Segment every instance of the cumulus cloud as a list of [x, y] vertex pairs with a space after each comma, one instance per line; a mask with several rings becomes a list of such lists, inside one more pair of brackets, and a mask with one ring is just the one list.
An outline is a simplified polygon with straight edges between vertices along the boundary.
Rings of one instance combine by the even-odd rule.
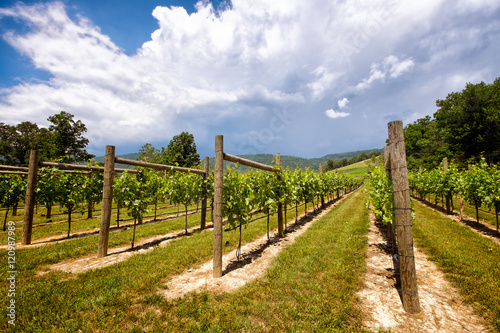
[[350, 115], [350, 113], [340, 111], [336, 111], [332, 109], [328, 109], [330, 110], [326, 110], [325, 113], [328, 117], [333, 119], [342, 118], [346, 117]]
[[[309, 110], [325, 110], [327, 116], [334, 119], [348, 117], [351, 113], [344, 111], [348, 106], [353, 114], [345, 121], [354, 121], [363, 114], [383, 118], [382, 111], [356, 110], [361, 105], [358, 95], [367, 96], [374, 85], [391, 80], [397, 80], [411, 72], [419, 70], [421, 81], [415, 84], [424, 88], [429, 78], [448, 83], [451, 73], [457, 77], [479, 77], [486, 81], [485, 74], [499, 72], [496, 63], [498, 29], [495, 18], [500, 6], [499, 1], [485, 0], [479, 4], [464, 0], [458, 6], [447, 0], [410, 2], [378, 0], [363, 2], [348, 2], [335, 0], [326, 4], [321, 0], [233, 0], [225, 10], [214, 10], [211, 2], [201, 1], [196, 6], [196, 11], [190, 14], [183, 8], [159, 6], [152, 10], [152, 15], [158, 22], [158, 27], [135, 53], [128, 55], [83, 14], [74, 19], [68, 16], [65, 6], [60, 2], [27, 5], [19, 4], [9, 8], [0, 8], [0, 18], [9, 17], [25, 23], [29, 30], [4, 31], [2, 37], [37, 68], [51, 74], [49, 82], [29, 81], [0, 90], [0, 109], [4, 122], [17, 123], [27, 120], [38, 122], [61, 110], [69, 111], [87, 124], [97, 145], [133, 141], [146, 142], [172, 136], [185, 127], [197, 129], [207, 137], [223, 129], [237, 133], [261, 133], [262, 128], [269, 128], [270, 110], [287, 109], [298, 116], [286, 125], [291, 128], [303, 119], [323, 126], [324, 114]], [[455, 60], [462, 54], [469, 54], [471, 45], [478, 50], [488, 50], [488, 58], [466, 64], [482, 64], [481, 74]], [[295, 143], [294, 131], [287, 130], [261, 144], [263, 150], [274, 142]], [[429, 99], [434, 108], [435, 91], [423, 91], [414, 97], [418, 101]], [[342, 135], [345, 126], [332, 131], [330, 121], [327, 135]], [[412, 103], [405, 95], [400, 101], [401, 109]], [[379, 96], [371, 96], [370, 107], [382, 102]], [[319, 133], [310, 132], [302, 134], [314, 136]]]
[[[341, 111], [336, 111], [333, 109], [329, 109], [325, 111], [326, 116], [333, 119], [342, 118], [346, 117], [350, 115], [350, 113]], [[344, 98], [337, 100], [337, 104], [340, 110], [345, 110], [348, 106], [349, 102], [348, 98], [344, 97]]]
[[413, 68], [415, 64], [411, 57], [400, 61], [397, 57], [393, 55], [388, 55], [383, 61], [379, 63], [375, 63], [371, 65], [370, 76], [362, 80], [356, 87], [357, 90], [364, 90], [370, 87], [374, 82], [379, 81], [383, 81], [387, 78], [396, 78], [409, 71]]
[[349, 100], [345, 97], [341, 99], [337, 102], [339, 108], [342, 109], [346, 108], [349, 102]]

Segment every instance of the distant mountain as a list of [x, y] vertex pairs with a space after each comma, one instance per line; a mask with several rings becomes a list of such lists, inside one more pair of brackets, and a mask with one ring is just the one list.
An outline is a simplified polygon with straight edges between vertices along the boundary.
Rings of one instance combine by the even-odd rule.
[[[329, 159], [338, 160], [345, 158], [349, 159], [354, 156], [359, 155], [364, 152], [368, 153], [372, 151], [378, 151], [383, 152], [383, 149], [370, 149], [368, 150], [363, 150], [326, 155], [318, 158], [303, 158], [294, 156], [286, 155], [281, 156], [282, 165], [284, 168], [288, 167], [291, 169], [295, 169], [297, 165], [301, 169], [309, 168], [312, 170], [318, 171], [320, 162], [325, 165]], [[275, 160], [274, 155], [270, 154], [256, 154], [252, 155], [237, 155], [240, 157], [268, 165], [273, 165]], [[117, 157], [128, 159], [136, 160], [139, 154], [137, 153], [129, 153], [131, 154], [117, 155]], [[95, 157], [96, 162], [103, 163], [104, 161], [104, 156]], [[117, 164], [116, 168], [132, 168], [132, 166]], [[245, 166], [239, 166], [238, 169], [245, 172], [248, 168]], [[214, 157], [210, 157], [210, 166], [214, 166]], [[224, 166], [234, 165], [234, 163], [225, 161]]]

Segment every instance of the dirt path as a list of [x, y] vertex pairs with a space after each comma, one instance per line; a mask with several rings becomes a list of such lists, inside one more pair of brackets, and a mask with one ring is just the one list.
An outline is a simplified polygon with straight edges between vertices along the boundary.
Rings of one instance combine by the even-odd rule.
[[441, 214], [441, 215], [451, 219], [462, 225], [467, 227], [484, 237], [490, 239], [499, 245], [500, 245], [500, 236], [497, 232], [495, 227], [486, 222], [480, 220], [479, 226], [475, 219], [469, 216], [464, 214], [461, 221], [458, 214], [454, 212], [452, 214], [448, 214], [440, 207], [437, 208], [426, 200], [424, 201], [412, 196], [412, 198], [420, 203], [425, 206]]
[[[107, 257], [101, 258], [97, 258], [95, 253], [84, 256], [77, 259], [72, 259], [59, 262], [50, 266], [37, 274], [42, 275], [52, 270], [58, 270], [76, 274], [94, 269], [103, 268], [125, 260], [135, 255], [150, 252], [157, 246], [163, 247], [172, 241], [181, 237], [190, 235], [200, 230], [199, 226], [195, 227], [189, 228], [187, 234], [182, 230], [139, 240], [135, 242], [133, 250], [130, 244], [109, 248]], [[212, 223], [208, 223], [205, 230], [211, 228]]]
[[435, 264], [427, 260], [426, 254], [414, 248], [420, 301], [422, 312], [416, 315], [407, 314], [403, 308], [400, 296], [401, 290], [393, 269], [393, 259], [385, 236], [387, 228], [375, 223], [375, 217], [372, 212], [370, 216], [370, 230], [368, 236], [367, 272], [364, 278], [364, 287], [358, 291], [364, 318], [363, 324], [367, 329], [377, 332], [381, 329], [390, 329], [394, 332], [487, 332], [484, 319], [474, 314], [473, 308], [462, 304], [462, 298], [458, 293], [445, 279], [444, 275]]
[[[71, 233], [69, 238], [65, 235], [61, 234], [57, 235], [34, 239], [30, 245], [24, 245], [20, 243], [16, 243], [16, 248], [18, 249], [28, 247], [42, 246], [44, 245], [63, 242], [72, 239], [84, 237], [97, 234], [100, 232], [100, 228], [94, 228], [92, 229], [84, 230]], [[137, 226], [141, 226], [146, 224], [158, 222], [185, 216], [185, 213], [180, 213], [179, 215], [175, 214], [170, 215], [163, 217], [144, 220], [142, 224], [137, 224]], [[120, 227], [115, 226], [110, 226], [110, 231], [114, 231], [120, 229], [127, 230], [125, 229], [133, 227], [134, 221], [129, 223], [121, 224]], [[199, 212], [193, 211], [188, 212], [188, 216], [196, 214]], [[0, 245], [0, 249], [7, 249], [8, 245], [6, 244], [4, 245]]]
[[162, 295], [168, 299], [172, 299], [177, 298], [194, 291], [208, 291], [217, 293], [233, 291], [263, 276], [272, 260], [276, 257], [283, 248], [294, 242], [296, 238], [303, 234], [312, 224], [326, 214], [336, 205], [343, 200], [346, 196], [331, 204], [314, 216], [312, 214], [306, 218], [303, 214], [297, 222], [289, 222], [284, 238], [277, 238], [277, 231], [270, 235], [270, 241], [268, 241], [266, 235], [250, 243], [243, 246], [241, 250], [243, 258], [239, 261], [234, 251], [224, 256], [223, 257], [223, 277], [215, 279], [212, 275], [212, 260], [205, 263], [199, 268], [195, 270], [189, 270], [185, 273], [174, 277], [167, 283], [167, 288], [157, 291]]

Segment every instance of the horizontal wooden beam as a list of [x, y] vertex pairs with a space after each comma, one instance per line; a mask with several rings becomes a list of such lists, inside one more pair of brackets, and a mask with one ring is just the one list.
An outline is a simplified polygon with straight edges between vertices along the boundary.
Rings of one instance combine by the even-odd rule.
[[[74, 170], [96, 171], [100, 171], [102, 172], [104, 171], [104, 167], [99, 167], [83, 165], [67, 164], [63, 163], [47, 162], [39, 162], [40, 167], [41, 166], [51, 166], [59, 168], [63, 170], [69, 170], [67, 169]], [[138, 171], [136, 170], [115, 168], [114, 171], [122, 173], [126, 171], [130, 173], [137, 173]]]
[[23, 171], [27, 171], [30, 169], [27, 167], [14, 166], [4, 165], [0, 165], [0, 169], [5, 170], [10, 170]]
[[13, 174], [26, 175], [30, 174], [27, 172], [20, 171], [8, 170], [0, 170], [0, 174]]
[[280, 171], [280, 168], [276, 168], [276, 169], [271, 166], [257, 162], [246, 159], [236, 156], [230, 154], [224, 153], [223, 156], [224, 160], [236, 163], [259, 169], [272, 172], [276, 172]]
[[92, 170], [98, 170], [102, 171], [105, 169], [102, 167], [98, 167], [83, 165], [67, 164], [63, 163], [49, 162], [40, 161], [38, 166], [41, 166], [56, 167], [63, 170], [83, 170], [87, 171]]
[[115, 157], [115, 163], [117, 163], [136, 166], [156, 169], [161, 170], [173, 170], [182, 172], [193, 173], [197, 174], [204, 175], [206, 174], [204, 170], [187, 168], [183, 167], [165, 165], [161, 164], [145, 162], [141, 161], [132, 160]]

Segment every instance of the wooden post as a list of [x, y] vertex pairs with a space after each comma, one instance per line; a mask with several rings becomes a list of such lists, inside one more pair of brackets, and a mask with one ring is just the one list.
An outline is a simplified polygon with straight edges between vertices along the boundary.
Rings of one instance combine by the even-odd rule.
[[33, 220], [35, 203], [35, 191], [37, 180], [38, 167], [39, 159], [39, 154], [38, 150], [31, 150], [30, 152], [29, 167], [25, 199], [24, 216], [23, 222], [22, 241], [22, 245], [27, 245], [31, 244], [31, 240]]
[[204, 184], [203, 187], [205, 194], [203, 197], [201, 204], [201, 215], [200, 228], [201, 230], [205, 229], [206, 225], [206, 218], [207, 202], [207, 198], [206, 194], [207, 186], [206, 182], [208, 178], [209, 166], [209, 157], [205, 157], [204, 160], [204, 169], [205, 175], [203, 175], [203, 180]]
[[[451, 195], [446, 194], [445, 196], [446, 204], [446, 210], [447, 214], [451, 214], [451, 208], [450, 210], [451, 204], [451, 200], [453, 199], [449, 196]], [[447, 172], [448, 170], [448, 161], [447, 157], [444, 157], [443, 160], [443, 168], [444, 172]]]
[[[277, 212], [278, 224], [278, 237], [280, 237], [280, 238], [284, 236], [283, 215], [283, 206], [282, 202], [278, 202]], [[276, 153], [276, 162], [280, 169], [281, 171], [282, 165], [281, 160], [280, 153]], [[277, 176], [278, 181], [281, 181], [281, 173], [279, 172], [278, 171]]]
[[103, 193], [101, 217], [97, 257], [101, 258], [107, 256], [108, 247], [109, 233], [111, 217], [111, 213], [113, 194], [114, 171], [115, 163], [115, 146], [108, 145], [106, 148], [105, 157], [104, 174]]
[[[324, 197], [325, 196], [321, 195], [321, 207], [324, 208], [325, 206], [325, 202]], [[323, 172], [323, 167], [321, 163], [319, 165], [319, 173], [322, 174]]]
[[[392, 179], [390, 161], [390, 147], [385, 145], [384, 150], [384, 168], [387, 176], [391, 181]], [[388, 238], [391, 242], [392, 250], [392, 254], [398, 253], [397, 252], [397, 247], [396, 236], [394, 231], [394, 227], [391, 222], [391, 224], [388, 224], [387, 232], [387, 236]], [[395, 267], [395, 270], [399, 272], [399, 267]]]
[[394, 203], [396, 225], [400, 267], [400, 273], [402, 290], [403, 306], [406, 311], [413, 314], [421, 312], [419, 301], [413, 244], [411, 209], [406, 157], [404, 135], [402, 121], [393, 121], [388, 123], [388, 128], [390, 149], [391, 171], [393, 187]]
[[217, 135], [215, 139], [215, 153], [214, 186], [214, 228], [213, 235], [214, 239], [213, 246], [213, 277], [218, 278], [222, 276], [222, 247], [223, 237], [222, 233], [223, 231], [222, 227], [223, 199], [223, 162], [224, 158], [223, 145], [223, 135]]

